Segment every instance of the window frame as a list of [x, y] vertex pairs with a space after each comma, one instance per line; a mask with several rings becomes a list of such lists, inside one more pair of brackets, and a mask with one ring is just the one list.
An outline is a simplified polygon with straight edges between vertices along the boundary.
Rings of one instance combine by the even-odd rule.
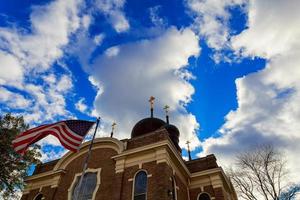
[[40, 191], [33, 199], [34, 200], [36, 200], [39, 195], [42, 195], [42, 199], [41, 197], [42, 200], [46, 198], [45, 197]]
[[[96, 173], [97, 180], [95, 189], [94, 189], [92, 197], [92, 200], [95, 200], [96, 194], [98, 190], [101, 183], [101, 175], [100, 177], [101, 172], [101, 168], [91, 169], [93, 168], [89, 168], [84, 172], [87, 173]], [[72, 183], [69, 188], [68, 191], [68, 200], [72, 200], [72, 196], [73, 192], [76, 182], [77, 181], [80, 176], [81, 178], [82, 172], [78, 173], [76, 173], [73, 179]]]
[[145, 172], [146, 174], [147, 182], [146, 189], [145, 198], [146, 196], [145, 200], [147, 200], [148, 188], [148, 174], [146, 170], [142, 169], [140, 170], [138, 170], [135, 174], [133, 178], [132, 193], [132, 200], [134, 200], [135, 186], [136, 175], [141, 172]]
[[206, 192], [202, 192], [198, 194], [197, 199], [198, 200], [199, 200], [199, 197], [203, 194], [207, 194], [209, 196], [210, 200], [212, 200], [212, 198], [210, 194]]
[[[172, 179], [172, 187], [174, 189], [174, 192], [175, 192], [175, 200], [177, 200], [178, 199], [178, 196], [177, 196], [177, 184], [176, 184], [176, 179], [175, 176], [172, 176], [171, 180]], [[173, 187], [174, 187], [174, 188]]]

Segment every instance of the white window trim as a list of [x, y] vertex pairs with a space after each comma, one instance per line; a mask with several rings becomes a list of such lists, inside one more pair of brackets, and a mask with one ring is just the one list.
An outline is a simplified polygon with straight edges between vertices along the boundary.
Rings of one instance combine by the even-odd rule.
[[37, 200], [36, 199], [41, 193], [42, 195], [42, 199], [41, 197], [42, 200], [45, 199], [44, 195], [40, 192], [33, 198], [33, 200]]
[[[100, 176], [101, 172], [101, 168], [99, 168], [93, 169], [89, 168], [84, 172], [86, 173], [90, 172], [95, 173], [96, 171], [97, 175], [97, 179], [96, 186], [93, 192], [92, 199], [93, 200], [95, 200], [96, 194], [100, 185], [101, 181]], [[68, 200], [72, 200], [72, 196], [73, 190], [75, 186], [76, 180], [83, 174], [81, 173], [76, 173], [74, 177], [73, 181], [69, 189], [68, 190]]]
[[203, 194], [207, 194], [209, 196], [210, 200], [214, 200], [213, 199], [209, 193], [205, 192], [202, 192], [198, 194], [197, 199], [198, 200], [199, 200], [200, 195]]
[[148, 186], [148, 174], [146, 170], [142, 169], [138, 170], [135, 174], [133, 178], [132, 193], [132, 200], [134, 200], [135, 185], [135, 180], [136, 176], [139, 172], [144, 171], [146, 173], [147, 177], [147, 181], [146, 196], [146, 200], [147, 200]]
[[[172, 187], [173, 185], [174, 184], [175, 200], [179, 199], [178, 198], [177, 193], [177, 186], [175, 176], [173, 176], [172, 179]], [[174, 182], [174, 183], [173, 183], [173, 182]]]

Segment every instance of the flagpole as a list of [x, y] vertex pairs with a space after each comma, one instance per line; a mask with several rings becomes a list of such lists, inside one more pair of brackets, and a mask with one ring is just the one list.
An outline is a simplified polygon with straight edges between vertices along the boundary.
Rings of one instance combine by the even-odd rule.
[[91, 153], [92, 146], [94, 142], [95, 137], [100, 121], [100, 119], [102, 118], [98, 117], [96, 123], [96, 125], [94, 133], [90, 144], [89, 147], [88, 153], [85, 160], [83, 167], [82, 175], [81, 175], [77, 191], [76, 190], [75, 200], [77, 200], [79, 194], [81, 190], [81, 187], [84, 175], [87, 168], [88, 161]]

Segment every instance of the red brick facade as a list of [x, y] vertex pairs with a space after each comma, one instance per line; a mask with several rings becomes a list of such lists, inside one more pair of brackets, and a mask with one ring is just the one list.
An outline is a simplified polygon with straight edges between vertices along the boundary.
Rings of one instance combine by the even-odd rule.
[[[147, 200], [170, 200], [171, 197], [169, 193], [172, 189], [172, 177], [175, 178], [177, 195], [177, 200], [197, 200], [198, 195], [203, 192], [208, 193], [212, 199], [219, 200], [236, 199], [236, 195], [229, 181], [221, 169], [217, 164], [214, 156], [210, 155], [206, 157], [190, 161], [183, 161], [180, 152], [174, 147], [167, 134], [163, 129], [143, 136], [121, 141], [113, 138], [100, 138], [95, 140], [91, 156], [88, 165], [88, 169], [101, 169], [100, 176], [100, 184], [94, 199], [99, 200], [132, 200], [133, 186], [134, 175], [140, 170], [145, 170], [148, 176], [147, 193]], [[28, 186], [23, 193], [22, 200], [33, 200], [37, 194], [42, 193], [46, 200], [67, 200], [69, 195], [68, 191], [74, 179], [75, 175], [81, 172], [88, 145], [87, 143], [78, 153], [69, 153], [59, 160], [54, 161], [37, 166], [33, 175], [26, 180]], [[223, 191], [227, 192], [226, 196]]]

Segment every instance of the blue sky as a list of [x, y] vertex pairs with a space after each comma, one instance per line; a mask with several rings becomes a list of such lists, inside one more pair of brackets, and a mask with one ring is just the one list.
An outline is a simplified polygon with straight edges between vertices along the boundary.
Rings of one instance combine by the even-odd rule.
[[[296, 171], [300, 171], [297, 162], [299, 136], [300, 104], [298, 100], [300, 95], [299, 42], [300, 31], [298, 27], [300, 17], [298, 12], [299, 2], [295, 1], [216, 0], [212, 1], [188, 0], [145, 1], [135, 0], [101, 0], [5, 1], [0, 0], [0, 113], [12, 112], [17, 115], [23, 115], [26, 121], [33, 126], [71, 118], [94, 120], [96, 116], [101, 116], [103, 120], [97, 137], [108, 136], [113, 120], [118, 124], [115, 135], [120, 139], [130, 137], [131, 128], [139, 120], [149, 115], [148, 97], [152, 95], [156, 97], [155, 112], [156, 117], [164, 118], [163, 107], [167, 103], [170, 107], [170, 121], [179, 127], [181, 134], [181, 146], [185, 149], [185, 142], [190, 139], [194, 158], [215, 152], [220, 162], [229, 165], [237, 152], [260, 144], [271, 143], [277, 146], [289, 155], [289, 165]], [[41, 141], [44, 162], [63, 156], [65, 151], [54, 137], [47, 137]]]

